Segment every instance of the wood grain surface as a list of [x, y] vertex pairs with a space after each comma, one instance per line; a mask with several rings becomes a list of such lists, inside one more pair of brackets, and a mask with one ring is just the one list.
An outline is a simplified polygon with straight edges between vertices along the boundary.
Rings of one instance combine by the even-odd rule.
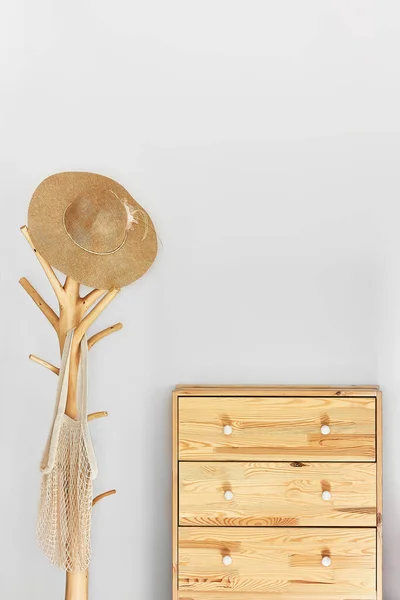
[[[222, 397], [204, 397], [179, 395], [179, 459], [198, 461], [212, 460], [245, 461], [264, 461], [271, 460], [300, 461], [313, 460], [328, 461], [373, 462], [375, 458], [375, 397], [237, 397], [233, 395]], [[231, 425], [232, 435], [224, 435], [223, 430], [224, 425]], [[330, 433], [324, 436], [320, 430], [323, 425], [330, 426]]]
[[[308, 592], [301, 594], [266, 592], [257, 593], [247, 592], [211, 592], [213, 593], [205, 592], [181, 591], [178, 594], [178, 600], [308, 600], [316, 597]], [[323, 595], [319, 596], [319, 600], [379, 600], [375, 592], [371, 592], [366, 594], [362, 593], [349, 594], [340, 592], [336, 593], [333, 589], [329, 588], [330, 592], [326, 591]]]
[[[331, 592], [342, 599], [346, 593], [355, 598], [374, 598], [376, 593], [376, 530], [372, 528], [235, 528], [179, 527], [179, 591], [212, 592], [206, 597], [216, 600], [216, 593], [235, 592], [243, 592], [243, 598], [249, 599], [249, 594], [270, 598], [269, 594], [293, 600], [296, 594], [325, 600]], [[328, 568], [321, 565], [322, 556], [330, 556], [332, 563]], [[221, 560], [226, 554], [232, 558], [232, 564], [226, 567]], [[181, 600], [192, 596], [180, 594]], [[230, 593], [225, 598], [233, 599]]]
[[305, 385], [301, 386], [295, 385], [225, 385], [221, 386], [215, 385], [193, 385], [181, 384], [176, 386], [175, 390], [179, 395], [204, 396], [274, 396], [283, 397], [287, 396], [294, 397], [330, 396], [357, 397], [375, 397], [380, 388], [375, 385], [345, 385], [337, 386]]
[[383, 523], [382, 517], [383, 505], [383, 459], [382, 452], [383, 448], [382, 441], [382, 393], [377, 391], [376, 404], [376, 429], [377, 441], [376, 445], [377, 451], [376, 462], [377, 470], [377, 600], [383, 600], [383, 545], [382, 527]]
[[178, 588], [178, 469], [177, 452], [178, 437], [177, 433], [178, 427], [178, 400], [176, 392], [174, 391], [172, 401], [172, 485], [172, 600], [177, 600]]
[[[277, 463], [181, 462], [179, 472], [179, 525], [216, 526], [341, 526], [345, 527], [362, 526], [376, 526], [376, 463], [347, 463], [344, 468], [341, 463], [284, 463]], [[322, 498], [323, 491], [330, 491], [331, 499], [327, 501]], [[233, 493], [232, 500], [226, 500], [223, 495], [227, 490]]]

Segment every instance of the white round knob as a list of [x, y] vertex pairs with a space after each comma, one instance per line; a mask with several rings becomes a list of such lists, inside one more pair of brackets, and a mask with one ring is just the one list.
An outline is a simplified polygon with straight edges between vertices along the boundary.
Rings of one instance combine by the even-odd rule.
[[231, 435], [233, 430], [232, 431], [232, 427], [230, 425], [226, 425], [223, 427], [223, 431], [225, 435]]
[[227, 555], [223, 557], [223, 564], [226, 566], [228, 566], [232, 564], [232, 560], [231, 556]]
[[324, 556], [321, 562], [324, 567], [329, 567], [331, 564], [331, 558], [328, 556]]
[[321, 427], [321, 434], [326, 435], [328, 435], [330, 432], [331, 431], [329, 426], [328, 425], [324, 425], [322, 426]]
[[322, 492], [322, 498], [324, 501], [328, 501], [332, 499], [331, 498], [332, 496], [330, 491], [326, 490]]
[[226, 492], [225, 490], [224, 496], [225, 500], [232, 500], [233, 498], [233, 492], [231, 490], [227, 490]]

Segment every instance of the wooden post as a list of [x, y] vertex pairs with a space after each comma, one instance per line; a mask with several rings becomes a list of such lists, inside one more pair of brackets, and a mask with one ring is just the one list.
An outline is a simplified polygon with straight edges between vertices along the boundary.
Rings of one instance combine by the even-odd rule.
[[65, 600], [87, 600], [88, 596], [88, 570], [74, 573], [68, 572], [66, 574], [66, 581], [65, 596]]
[[[48, 305], [33, 287], [26, 278], [21, 278], [20, 283], [56, 331], [59, 340], [60, 354], [62, 354], [67, 332], [75, 327], [71, 350], [67, 403], [65, 413], [70, 417], [75, 419], [77, 415], [76, 396], [77, 377], [79, 362], [80, 343], [89, 328], [101, 313], [121, 290], [115, 289], [109, 291], [94, 289], [84, 297], [80, 297], [80, 283], [67, 276], [63, 286], [58, 279], [51, 266], [44, 258], [35, 247], [26, 226], [22, 226], [21, 230], [37, 257], [50, 283], [57, 298], [59, 306], [59, 315]], [[66, 572], [65, 600], [88, 600], [88, 571], [82, 572]], [[122, 328], [122, 324], [118, 323], [94, 335], [87, 341], [89, 349], [97, 342], [114, 332]], [[59, 368], [36, 356], [30, 354], [29, 358], [51, 370], [58, 375]], [[116, 490], [111, 490], [101, 494], [93, 499], [93, 506], [104, 497], [115, 494]], [[107, 411], [88, 414], [88, 420], [108, 416]]]

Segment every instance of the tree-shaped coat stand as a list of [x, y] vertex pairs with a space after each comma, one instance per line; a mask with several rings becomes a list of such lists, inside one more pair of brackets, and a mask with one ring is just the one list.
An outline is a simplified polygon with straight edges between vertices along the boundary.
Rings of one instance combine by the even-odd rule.
[[[123, 287], [135, 281], [149, 269], [157, 254], [157, 237], [149, 215], [120, 184], [109, 178], [97, 174], [81, 172], [68, 172], [52, 175], [39, 185], [31, 200], [28, 213], [28, 226], [22, 226], [21, 230], [44, 270], [58, 301], [59, 311], [58, 316], [24, 277], [19, 282], [57, 332], [62, 361], [58, 367], [34, 355], [29, 357], [59, 376], [54, 418], [41, 466], [42, 474], [41, 500], [38, 521], [38, 538], [42, 549], [51, 561], [66, 571], [65, 600], [88, 600], [88, 566], [90, 559], [91, 507], [103, 498], [117, 492], [111, 489], [93, 498], [92, 480], [96, 477], [97, 467], [87, 421], [107, 416], [106, 411], [87, 414], [87, 351], [103, 338], [123, 327], [120, 322], [87, 338], [87, 330]], [[56, 275], [53, 267], [67, 275], [63, 285]], [[84, 296], [80, 295], [80, 285], [95, 288]]]
[[[80, 284], [67, 275], [64, 285], [62, 285], [51, 266], [36, 249], [29, 234], [27, 227], [23, 226], [21, 231], [33, 250], [45, 273], [57, 298], [59, 306], [59, 317], [43, 299], [26, 278], [21, 278], [20, 283], [56, 331], [59, 340], [60, 354], [62, 352], [67, 332], [76, 327], [71, 350], [71, 363], [66, 412], [69, 417], [76, 419], [76, 387], [79, 357], [79, 350], [81, 339], [102, 312], [121, 290], [115, 289], [109, 291], [94, 289], [87, 296], [79, 297]], [[66, 585], [65, 600], [88, 600], [88, 571], [82, 572], [66, 572]], [[118, 323], [99, 332], [88, 339], [89, 348], [108, 335], [122, 328], [122, 323]], [[58, 375], [59, 371], [58, 367], [31, 354], [30, 359], [44, 366]], [[93, 498], [93, 506], [103, 498], [116, 493], [116, 490], [109, 490]], [[88, 420], [105, 417], [109, 414], [105, 411], [88, 414]]]

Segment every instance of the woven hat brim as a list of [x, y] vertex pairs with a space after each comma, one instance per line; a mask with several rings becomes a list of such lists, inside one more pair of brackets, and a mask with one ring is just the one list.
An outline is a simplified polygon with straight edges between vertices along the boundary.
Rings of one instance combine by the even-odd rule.
[[[38, 250], [52, 266], [82, 284], [99, 289], [119, 288], [131, 284], [142, 276], [150, 267], [154, 261], [157, 253], [157, 238], [154, 226], [149, 216], [124, 187], [112, 179], [98, 174], [82, 172], [65, 172], [53, 175], [44, 180], [34, 192], [28, 209], [28, 228], [33, 241]], [[99, 255], [87, 251], [77, 245], [69, 236], [64, 226], [63, 219], [65, 209], [75, 198], [80, 197], [88, 190], [106, 186], [122, 199], [126, 200], [147, 215], [148, 223], [147, 235], [144, 240], [145, 225], [142, 221], [127, 231], [126, 239], [121, 248], [110, 254]]]

